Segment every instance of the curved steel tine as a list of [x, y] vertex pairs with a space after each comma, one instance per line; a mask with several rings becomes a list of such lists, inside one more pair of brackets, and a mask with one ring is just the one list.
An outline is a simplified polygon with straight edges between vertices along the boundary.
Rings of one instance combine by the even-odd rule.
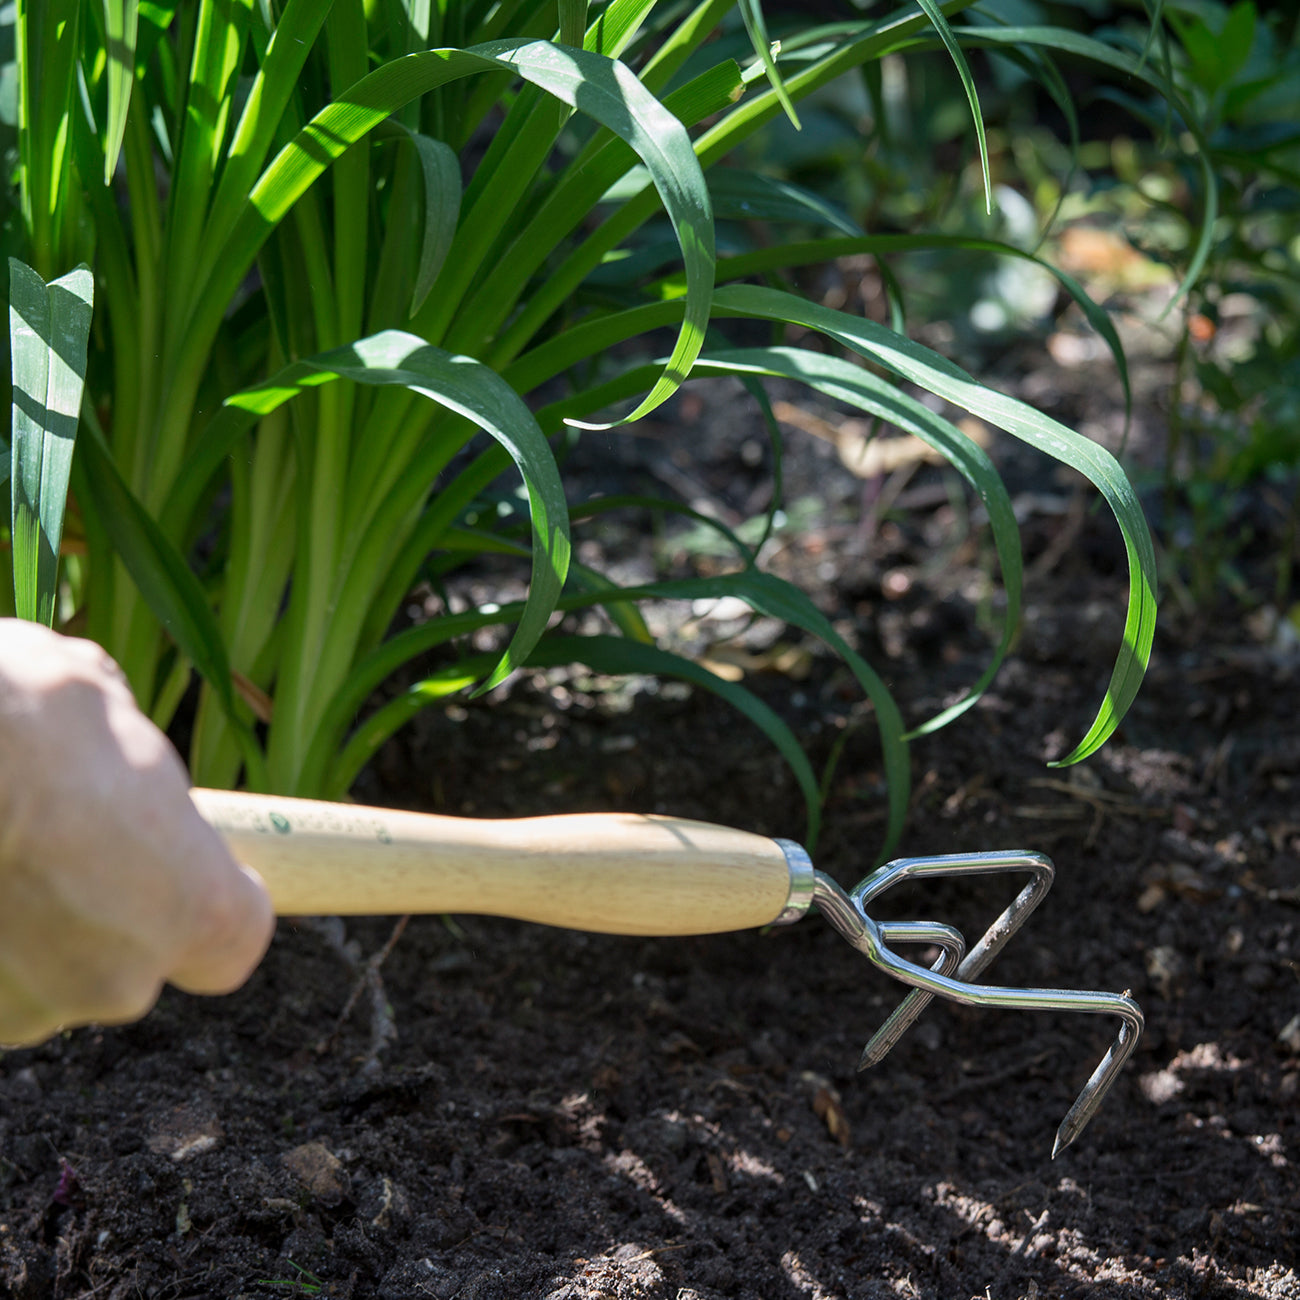
[[831, 878], [817, 871], [813, 898], [822, 913], [846, 939], [875, 965], [908, 985], [965, 1005], [1028, 1010], [1062, 1010], [1117, 1015], [1122, 1021], [1117, 1037], [1085, 1085], [1056, 1132], [1053, 1157], [1077, 1138], [1099, 1107], [1140, 1038], [1145, 1021], [1140, 1008], [1127, 994], [1051, 989], [1021, 989], [968, 984], [906, 961], [887, 948], [881, 927]]
[[[968, 982], [975, 980], [991, 963], [1050, 890], [1054, 877], [1054, 864], [1043, 854], [1025, 851], [992, 851], [894, 860], [871, 874], [854, 889], [852, 897], [864, 912], [868, 903], [902, 880], [941, 876], [1029, 872], [1032, 879], [988, 928], [957, 969], [955, 978]], [[864, 1070], [883, 1060], [927, 1006], [933, 994], [915, 988], [866, 1044], [856, 1069]]]
[[1135, 1047], [1144, 1026], [1144, 1019], [1139, 1006], [1126, 995], [1101, 995], [1123, 1003], [1132, 1014], [1123, 1020], [1116, 1039], [1094, 1071], [1059, 1126], [1054, 1140], [1052, 1159], [1076, 1139], [1099, 1108], [1107, 1092]]
[[932, 944], [941, 948], [941, 954], [930, 969], [938, 974], [950, 975], [959, 967], [966, 952], [964, 936], [954, 927], [943, 923], [931, 921], [883, 921], [875, 923], [885, 943], [892, 944]]
[[[933, 973], [949, 976], [959, 970], [966, 950], [964, 938], [954, 927], [934, 922], [882, 922], [877, 923], [883, 941], [891, 946], [901, 943], [931, 943], [940, 946], [940, 955], [930, 968]], [[878, 1055], [882, 1058], [892, 1049], [914, 1021], [916, 1016], [933, 995], [914, 989], [894, 1011], [877, 1031], [868, 1047], [883, 1042], [883, 1049]], [[912, 999], [923, 999], [914, 1012], [911, 1008]], [[858, 1069], [864, 1068], [860, 1061]]]

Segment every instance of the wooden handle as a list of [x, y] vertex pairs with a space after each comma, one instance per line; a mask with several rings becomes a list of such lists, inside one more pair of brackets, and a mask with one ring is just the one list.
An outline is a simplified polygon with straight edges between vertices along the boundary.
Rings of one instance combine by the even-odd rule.
[[279, 915], [365, 915], [403, 913], [476, 913], [505, 916], [561, 927], [616, 934], [677, 935], [712, 933], [761, 926], [779, 918], [790, 894], [791, 870], [778, 842], [749, 832], [678, 818], [615, 813], [568, 815], [511, 820], [475, 820], [277, 797], [198, 789], [190, 792], [201, 815], [224, 836], [236, 856], [263, 876]]

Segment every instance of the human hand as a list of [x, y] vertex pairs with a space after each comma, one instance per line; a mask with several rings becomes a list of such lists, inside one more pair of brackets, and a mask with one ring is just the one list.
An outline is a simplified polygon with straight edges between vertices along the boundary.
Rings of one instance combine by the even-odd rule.
[[140, 713], [119, 667], [95, 643], [57, 635], [36, 624], [3, 618], [0, 622], [0, 1044], [33, 1044], [70, 1025], [132, 1021], [149, 1012], [166, 980], [192, 993], [221, 994], [242, 985], [264, 954], [274, 927], [272, 904], [259, 877], [233, 860], [221, 839], [194, 811], [183, 766], [164, 735]]

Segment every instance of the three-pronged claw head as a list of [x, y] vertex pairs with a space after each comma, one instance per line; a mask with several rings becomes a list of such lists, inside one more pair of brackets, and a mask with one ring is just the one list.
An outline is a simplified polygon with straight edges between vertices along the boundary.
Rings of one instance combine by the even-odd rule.
[[[813, 900], [826, 918], [875, 965], [913, 989], [868, 1043], [858, 1064], [861, 1070], [882, 1060], [936, 995], [965, 1005], [1030, 1010], [1058, 1010], [1117, 1015], [1122, 1023], [1117, 1036], [1057, 1130], [1053, 1158], [1076, 1138], [1096, 1112], [1137, 1043], [1144, 1025], [1141, 1010], [1127, 994], [1074, 990], [1008, 988], [974, 983], [1047, 894], [1055, 874], [1050, 860], [1038, 853], [1011, 851], [899, 859], [876, 870], [847, 895], [830, 877], [816, 871]], [[936, 922], [876, 922], [867, 914], [867, 905], [900, 881], [941, 876], [1027, 872], [1031, 879], [967, 954], [960, 932]], [[920, 942], [939, 945], [940, 957], [930, 969], [898, 957], [891, 945]]]

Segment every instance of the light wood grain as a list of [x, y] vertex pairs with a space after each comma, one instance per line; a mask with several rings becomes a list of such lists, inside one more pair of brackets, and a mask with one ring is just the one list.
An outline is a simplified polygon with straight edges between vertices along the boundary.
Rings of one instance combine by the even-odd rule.
[[440, 913], [485, 913], [594, 932], [648, 935], [705, 934], [760, 926], [776, 920], [789, 893], [789, 871], [782, 849], [775, 841], [752, 833], [685, 819], [616, 813], [571, 815], [499, 821], [466, 819], [238, 793], [194, 789], [191, 795], [200, 813], [225, 837], [236, 857], [263, 875], [280, 915]]

